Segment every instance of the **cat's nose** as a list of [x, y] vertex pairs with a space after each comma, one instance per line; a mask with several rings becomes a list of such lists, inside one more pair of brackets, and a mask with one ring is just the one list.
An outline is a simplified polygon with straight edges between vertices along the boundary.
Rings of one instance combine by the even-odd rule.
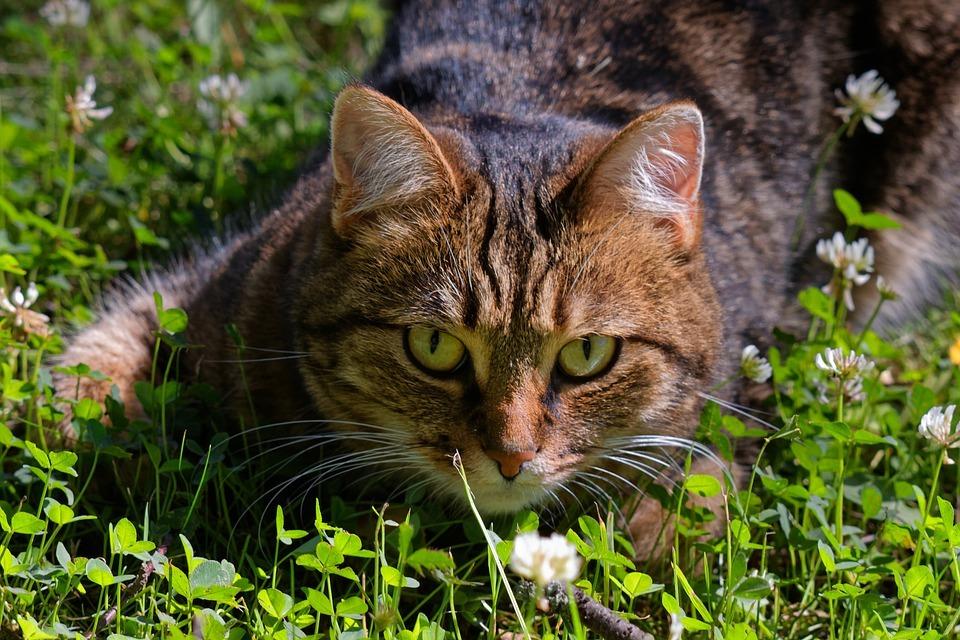
[[520, 474], [522, 465], [534, 459], [536, 455], [536, 450], [531, 450], [515, 452], [511, 452], [492, 450], [485, 450], [486, 455], [493, 460], [498, 463], [500, 472], [503, 477], [508, 480], [512, 480]]

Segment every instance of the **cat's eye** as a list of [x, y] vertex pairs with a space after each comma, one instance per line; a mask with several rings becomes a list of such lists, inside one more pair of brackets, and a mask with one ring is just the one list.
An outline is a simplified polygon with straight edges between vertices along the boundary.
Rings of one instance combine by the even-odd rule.
[[437, 374], [450, 374], [457, 370], [466, 359], [466, 349], [463, 343], [452, 335], [442, 330], [430, 327], [412, 327], [407, 330], [405, 337], [406, 349], [411, 359], [418, 365], [429, 372]]
[[557, 366], [560, 372], [568, 377], [581, 380], [595, 377], [607, 371], [612, 364], [618, 350], [618, 341], [613, 337], [596, 334], [592, 334], [575, 339], [568, 343], [560, 350], [557, 360]]

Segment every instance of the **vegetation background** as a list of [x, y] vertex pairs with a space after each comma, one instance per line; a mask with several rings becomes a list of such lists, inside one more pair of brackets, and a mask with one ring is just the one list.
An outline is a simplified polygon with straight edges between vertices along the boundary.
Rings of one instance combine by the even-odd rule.
[[[271, 208], [327, 134], [327, 116], [337, 89], [362, 71], [380, 44], [388, 15], [374, 0], [336, 0], [331, 2], [104, 0], [0, 3], [0, 638], [111, 638], [378, 637], [412, 639], [590, 636], [564, 600], [568, 591], [521, 580], [505, 570], [517, 534], [554, 529], [564, 533], [585, 563], [575, 585], [615, 613], [658, 638], [952, 638], [960, 630], [960, 527], [955, 516], [960, 466], [948, 464], [956, 427], [941, 417], [939, 439], [917, 429], [932, 408], [960, 399], [960, 316], [955, 295], [909, 331], [884, 338], [869, 330], [849, 330], [842, 298], [811, 287], [800, 296], [811, 315], [810, 331], [801, 337], [777, 333], [767, 358], [770, 380], [754, 387], [764, 399], [758, 410], [709, 401], [701, 420], [699, 439], [729, 457], [732, 437], [750, 437], [763, 444], [748, 485], [738, 492], [705, 476], [690, 476], [678, 486], [646, 488], [679, 519], [663, 559], [634, 558], [618, 512], [630, 506], [611, 497], [638, 492], [618, 475], [592, 477], [586, 498], [597, 502], [487, 523], [470, 512], [450, 514], [430, 505], [414, 487], [390, 506], [345, 499], [353, 488], [334, 484], [334, 471], [356, 471], [356, 459], [332, 468], [324, 495], [285, 488], [282, 441], [266, 426], [241, 442], [232, 424], [215, 417], [216, 390], [175, 382], [175, 371], [159, 371], [137, 391], [151, 419], [130, 424], [113, 398], [104, 409], [83, 398], [54, 399], [48, 357], [61, 350], [65, 334], [93, 319], [96, 300], [111, 279], [137, 276], [185, 251], [192, 243], [245, 223]], [[709, 515], [687, 503], [690, 495], [715, 495], [724, 492], [730, 517], [719, 540], [702, 536]], [[839, 208], [848, 222], [844, 243], [865, 229], [889, 226], [838, 191]], [[190, 318], [157, 300], [162, 324], [156, 338], [176, 349], [190, 348], [180, 337]], [[58, 401], [71, 403], [81, 442], [68, 451], [57, 441]], [[845, 372], [815, 365], [831, 347], [863, 354], [862, 366]], [[83, 366], [70, 371], [77, 376], [98, 376]]]

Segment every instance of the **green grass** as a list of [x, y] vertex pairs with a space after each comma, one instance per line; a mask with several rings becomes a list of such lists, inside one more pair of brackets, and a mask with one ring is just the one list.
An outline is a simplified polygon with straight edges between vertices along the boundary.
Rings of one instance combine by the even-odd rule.
[[[96, 296], [111, 278], [162, 263], [188, 239], [223, 230], [228, 213], [238, 220], [266, 209], [326, 133], [326, 116], [337, 88], [369, 59], [383, 33], [386, 14], [373, 0], [300, 5], [250, 1], [231, 7], [202, 1], [97, 2], [88, 28], [51, 27], [29, 6], [0, 23], [0, 283], [8, 291], [35, 281], [40, 297], [32, 308], [53, 318], [49, 331], [26, 332], [7, 314], [0, 320], [0, 637], [232, 638], [263, 637], [499, 638], [506, 631], [545, 637], [584, 637], [561, 593], [549, 589], [550, 613], [537, 609], [535, 589], [505, 569], [515, 534], [550, 527], [567, 534], [586, 563], [576, 585], [657, 638], [668, 638], [672, 614], [689, 638], [936, 638], [953, 636], [960, 622], [960, 527], [955, 516], [960, 465], [943, 465], [943, 450], [917, 432], [922, 417], [931, 407], [960, 401], [960, 369], [947, 355], [960, 333], [960, 301], [953, 298], [912, 331], [890, 339], [846, 328], [843, 305], [813, 288], [800, 295], [812, 318], [806, 336], [775, 335], [772, 393], [753, 412], [771, 426], [710, 402], [703, 412], [698, 437], [729, 458], [734, 436], [757, 442], [759, 451], [747, 484], [737, 492], [705, 476], [689, 476], [679, 487], [650, 491], [679, 519], [665, 558], [636, 562], [615, 510], [605, 505], [569, 515], [523, 513], [489, 523], [470, 511], [445, 512], [411, 489], [393, 505], [344, 500], [350, 483], [325, 483], [316, 494], [284, 489], [272, 428], [239, 437], [227, 418], [215, 418], [216, 390], [177, 384], [172, 371], [158, 371], [138, 389], [150, 420], [128, 423], [117, 400], [105, 407], [70, 397], [81, 443], [69, 452], [56, 447], [57, 414], [46, 357], [61, 350], [65, 331], [89, 321]], [[248, 120], [235, 132], [212, 126], [196, 106], [205, 77], [235, 72], [249, 87], [237, 104]], [[814, 365], [815, 355], [830, 347], [856, 348], [877, 365], [863, 377], [863, 400], [837, 402], [835, 381]], [[89, 73], [97, 77], [96, 101], [114, 112], [80, 134], [72, 134], [64, 100]], [[687, 501], [692, 494], [725, 496], [729, 518], [718, 540], [702, 536], [713, 516]], [[158, 338], [178, 350], [188, 317], [166, 309]], [[850, 198], [838, 195], [852, 234], [881, 220], [857, 215]]]

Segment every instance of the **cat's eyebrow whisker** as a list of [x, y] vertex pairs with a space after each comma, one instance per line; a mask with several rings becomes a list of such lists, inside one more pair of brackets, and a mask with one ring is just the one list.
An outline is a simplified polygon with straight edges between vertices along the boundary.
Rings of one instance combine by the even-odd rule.
[[773, 431], [777, 431], [777, 427], [771, 423], [759, 417], [745, 406], [734, 403], [705, 392], [699, 391], [696, 394], [700, 397], [713, 402], [726, 409], [741, 416], [757, 423]]

